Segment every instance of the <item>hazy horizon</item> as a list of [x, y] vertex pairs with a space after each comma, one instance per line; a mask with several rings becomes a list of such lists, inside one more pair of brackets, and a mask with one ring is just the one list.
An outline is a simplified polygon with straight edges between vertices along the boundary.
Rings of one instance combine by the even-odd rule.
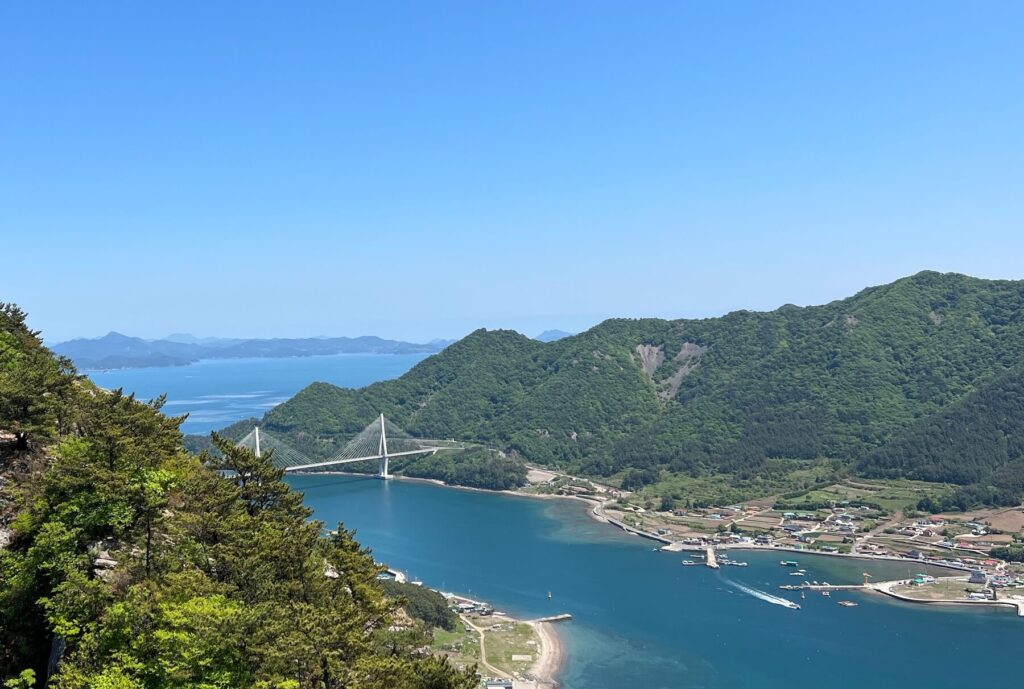
[[[162, 334], [146, 335], [116, 328], [107, 329], [95, 334], [77, 335], [60, 339], [53, 338], [43, 333], [45, 341], [50, 344], [76, 339], [96, 339], [113, 332], [132, 337], [137, 337], [147, 340], [159, 340], [179, 335], [185, 335], [201, 339], [208, 338], [226, 339], [325, 338], [375, 336], [386, 339], [416, 343], [428, 343], [435, 340], [457, 340], [480, 328], [513, 330], [528, 337], [533, 338], [550, 330], [558, 330], [576, 334], [583, 332], [610, 318], [661, 318], [669, 320], [711, 318], [719, 317], [738, 310], [763, 311], [772, 311], [787, 305], [806, 306], [821, 305], [851, 296], [864, 289], [895, 281], [929, 269], [925, 268], [881, 283], [863, 285], [852, 291], [822, 301], [806, 302], [789, 301], [764, 309], [757, 309], [740, 306], [722, 312], [693, 315], [664, 315], [642, 314], [638, 315], [622, 314], [610, 315], [573, 329], [556, 325], [526, 329], [509, 325], [480, 325], [458, 333], [447, 335], [426, 336], [418, 339], [410, 337], [383, 335], [378, 332], [351, 332], [304, 334], [306, 333], [253, 335], [244, 333], [223, 335], [199, 332], [183, 329], [166, 331]], [[935, 271], [966, 274], [971, 277], [993, 280], [1020, 280], [1024, 277], [971, 275], [960, 271]]]

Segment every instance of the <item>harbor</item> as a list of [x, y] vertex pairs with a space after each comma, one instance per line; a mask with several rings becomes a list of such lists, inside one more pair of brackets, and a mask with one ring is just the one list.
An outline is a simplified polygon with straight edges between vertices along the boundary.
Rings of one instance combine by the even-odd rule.
[[[972, 675], [978, 683], [1002, 687], [1001, 661], [1014, 653], [1024, 633], [1020, 618], [989, 607], [913, 605], [859, 590], [832, 594], [832, 599], [813, 592], [783, 591], [776, 586], [817, 580], [838, 584], [861, 583], [864, 570], [874, 574], [873, 582], [905, 579], [917, 572], [940, 574], [909, 561], [864, 560], [762, 550], [716, 549], [717, 571], [705, 566], [706, 547], [678, 553], [652, 552], [651, 543], [593, 521], [579, 501], [526, 499], [516, 496], [451, 489], [420, 482], [387, 482], [335, 476], [298, 476], [289, 478], [326, 524], [346, 523], [373, 551], [375, 558], [432, 587], [489, 603], [515, 620], [535, 620], [568, 612], [573, 621], [547, 625], [567, 649], [556, 677], [564, 689], [609, 689], [626, 686], [641, 672], [650, 686], [767, 689], [783, 686], [818, 686], [827, 667], [850, 667], [840, 675], [827, 674], [829, 687], [843, 689], [870, 686], [879, 671], [900, 684], [925, 683], [932, 689], [963, 689], [961, 680], [927, 662], [933, 656], [936, 624], [955, 638], [974, 663]], [[726, 579], [801, 606], [800, 610], [761, 599], [728, 584]], [[847, 642], [821, 645], [818, 640], [833, 636], [840, 624]], [[901, 648], [899, 662], [877, 661], [893, 647]], [[722, 565], [724, 556], [749, 563], [746, 567]], [[480, 624], [502, 624], [500, 616], [484, 617]], [[799, 567], [780, 567], [780, 559], [796, 559]], [[487, 642], [487, 660], [502, 647]], [[849, 609], [837, 600], [845, 597], [861, 605]], [[816, 658], [813, 664], [792, 662], [807, 655]], [[682, 558], [691, 556], [696, 566], [679, 566]], [[739, 677], [757, 677], [755, 682], [740, 683]], [[806, 575], [789, 576], [803, 568]]]
[[[1020, 617], [1024, 617], [1024, 596], [1015, 594], [1000, 596], [1000, 589], [1008, 583], [1007, 578], [989, 577], [977, 570], [966, 576], [935, 577], [922, 573], [910, 578], [870, 582], [870, 573], [863, 573], [863, 583], [833, 584], [826, 581], [804, 581], [798, 584], [778, 584], [778, 590], [789, 592], [799, 592], [803, 600], [808, 592], [818, 593], [827, 598], [834, 592], [878, 593], [908, 603], [954, 606], [994, 607], [1011, 609]], [[764, 592], [742, 587], [745, 592], [773, 603], [787, 605], [799, 610], [801, 606], [786, 599], [773, 596]], [[720, 569], [720, 559], [716, 554], [714, 547], [705, 547], [705, 563], [708, 568]], [[786, 569], [799, 567], [799, 560], [780, 560], [779, 565]], [[803, 576], [807, 574], [807, 569], [794, 569], [789, 575]], [[845, 607], [856, 607], [857, 603], [843, 599], [839, 604]], [[683, 560], [682, 565], [700, 564], [692, 560]], [[959, 598], [952, 596], [960, 592]], [[932, 593], [938, 589], [938, 596]]]

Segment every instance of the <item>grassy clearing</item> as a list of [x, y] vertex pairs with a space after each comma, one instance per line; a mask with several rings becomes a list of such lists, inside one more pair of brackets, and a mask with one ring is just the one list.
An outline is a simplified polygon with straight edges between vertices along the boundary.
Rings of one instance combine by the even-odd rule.
[[497, 623], [485, 630], [487, 659], [490, 664], [507, 671], [511, 674], [524, 672], [530, 668], [539, 654], [539, 641], [532, 627], [526, 623], [506, 621]]
[[768, 460], [763, 471], [748, 479], [742, 479], [730, 474], [713, 474], [696, 477], [684, 475], [666, 475], [659, 481], [639, 490], [634, 501], [654, 507], [663, 495], [675, 499], [681, 507], [737, 504], [770, 496], [809, 488], [821, 483], [837, 473], [837, 464], [829, 460], [807, 461], [783, 460]]
[[434, 628], [432, 648], [435, 653], [446, 655], [456, 667], [469, 667], [479, 663], [480, 650], [477, 632], [471, 630], [467, 631], [461, 620], [455, 631], [450, 632], [439, 628]]
[[823, 487], [816, 488], [780, 501], [781, 506], [790, 505], [796, 507], [803, 505], [822, 505], [852, 503], [864, 503], [877, 505], [888, 512], [914, 509], [919, 501], [926, 497], [939, 497], [951, 491], [953, 487], [948, 485], [906, 480], [877, 480], [849, 479]]
[[939, 580], [934, 583], [919, 586], [909, 585], [893, 587], [893, 591], [901, 595], [920, 600], [957, 600], [966, 599], [968, 592], [984, 592], [984, 586], [967, 584], [966, 580]]
[[[491, 616], [483, 617], [474, 614], [470, 618], [474, 625], [484, 631], [484, 640], [488, 664], [508, 675], [522, 674], [532, 666], [540, 651], [540, 640], [533, 628], [527, 623]], [[451, 662], [457, 666], [468, 667], [480, 663], [480, 646], [478, 632], [467, 627], [461, 620], [457, 630], [450, 632], [440, 629], [434, 629], [432, 648], [434, 652], [448, 656]]]

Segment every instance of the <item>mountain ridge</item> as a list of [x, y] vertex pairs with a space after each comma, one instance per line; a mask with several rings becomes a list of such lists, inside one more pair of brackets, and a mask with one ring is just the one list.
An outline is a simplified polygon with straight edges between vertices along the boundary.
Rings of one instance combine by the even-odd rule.
[[857, 460], [924, 418], [933, 415], [1024, 360], [1024, 281], [990, 280], [926, 271], [825, 304], [801, 307], [788, 304], [770, 312], [740, 311], [705, 319], [609, 319], [580, 334], [545, 344], [514, 332], [477, 330], [398, 378], [354, 391], [316, 383], [265, 415], [266, 427], [288, 434], [309, 453], [325, 453], [382, 411], [408, 431], [428, 437], [453, 437], [495, 445], [533, 461], [592, 476], [653, 483], [672, 475], [712, 475], [757, 476], [781, 466], [792, 468], [832, 458], [855, 471]]
[[85, 370], [150, 367], [155, 366], [185, 366], [203, 359], [221, 359], [251, 357], [296, 357], [350, 353], [402, 354], [439, 352], [447, 344], [443, 341], [423, 344], [384, 339], [374, 336], [323, 338], [273, 338], [265, 339], [199, 338], [189, 335], [177, 334], [162, 339], [148, 340], [112, 331], [98, 338], [79, 338], [55, 344], [50, 347], [55, 353], [72, 359], [78, 367]]

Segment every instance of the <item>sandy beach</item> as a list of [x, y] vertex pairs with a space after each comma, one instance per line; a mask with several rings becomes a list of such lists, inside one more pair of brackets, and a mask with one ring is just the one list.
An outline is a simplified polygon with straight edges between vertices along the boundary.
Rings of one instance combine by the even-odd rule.
[[460, 615], [460, 619], [476, 633], [480, 640], [480, 666], [483, 671], [493, 676], [504, 677], [513, 677], [515, 689], [554, 689], [559, 686], [557, 678], [565, 658], [565, 647], [553, 623], [535, 620], [520, 620], [506, 616], [500, 619], [506, 622], [515, 622], [529, 625], [537, 636], [537, 651], [535, 660], [523, 677], [496, 666], [487, 657], [487, 629], [476, 623], [473, 618], [467, 615]]
[[530, 671], [537, 679], [537, 686], [546, 689], [552, 689], [558, 686], [556, 679], [565, 659], [565, 649], [561, 639], [553, 624], [549, 622], [529, 622], [536, 631], [540, 640], [540, 651], [538, 657]]

